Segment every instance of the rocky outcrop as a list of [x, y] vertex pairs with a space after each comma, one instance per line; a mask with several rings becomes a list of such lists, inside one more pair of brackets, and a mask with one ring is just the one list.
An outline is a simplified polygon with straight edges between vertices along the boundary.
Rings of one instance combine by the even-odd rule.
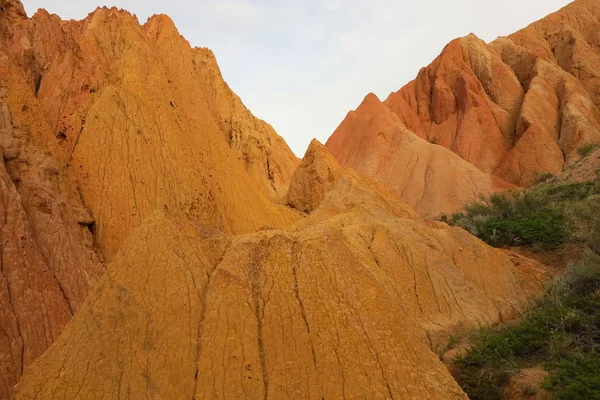
[[[115, 9], [100, 9], [83, 21], [64, 21], [43, 11], [28, 19], [19, 0], [0, 2], [0, 234], [0, 366], [0, 398], [9, 398], [24, 368], [30, 364], [53, 343], [105, 271], [102, 260], [110, 260], [128, 233], [156, 209], [170, 208], [177, 215], [204, 222], [227, 232], [251, 232], [265, 225], [281, 226], [298, 219], [296, 213], [270, 202], [290, 178], [296, 160], [279, 137], [263, 123], [255, 119], [221, 81], [221, 96], [231, 108], [213, 108], [211, 101], [216, 95], [203, 87], [219, 80], [207, 80], [195, 58], [203, 50], [190, 48], [166, 17], [156, 17], [141, 27], [132, 15]], [[226, 141], [224, 120], [239, 134], [252, 136], [244, 151], [254, 154], [245, 166]], [[261, 164], [271, 164], [270, 174], [261, 175]]]
[[[72, 182], [64, 176], [51, 158], [31, 142], [29, 133], [13, 126], [10, 110], [6, 102], [9, 97], [6, 88], [0, 88], [0, 196], [0, 327], [0, 398], [9, 398], [13, 388], [23, 370], [45, 351], [59, 335], [72, 316], [80, 309], [92, 287], [104, 273], [104, 268], [94, 250], [92, 236], [95, 222], [91, 214], [83, 204]], [[4, 71], [0, 65], [0, 76], [4, 78]]]
[[132, 398], [341, 398], [347, 396], [377, 398], [467, 399], [431, 348], [452, 330], [495, 323], [518, 313], [540, 286], [530, 286], [539, 268], [534, 264], [515, 266], [503, 252], [492, 249], [463, 230], [440, 223], [424, 223], [416, 214], [374, 183], [366, 185], [353, 173], [341, 177], [310, 216], [289, 230], [270, 230], [234, 237], [157, 212], [136, 229], [110, 264], [108, 273], [54, 346], [29, 369], [17, 387], [15, 399], [91, 398], [100, 393], [113, 398], [124, 392]]
[[311, 143], [300, 165], [295, 172], [292, 179], [286, 199], [287, 205], [304, 213], [310, 213], [319, 206], [325, 196], [333, 187], [336, 182], [345, 171], [321, 143], [314, 139]]
[[464, 204], [478, 199], [480, 195], [508, 189], [511, 185], [489, 174], [483, 172], [444, 147], [427, 142], [406, 128], [398, 116], [393, 112], [374, 95], [370, 93], [357, 110], [349, 114], [327, 143], [327, 148], [342, 165], [349, 166], [385, 186], [422, 215], [434, 215], [453, 212]]
[[[563, 9], [512, 35], [487, 44], [472, 35], [452, 41], [430, 65], [420, 71], [416, 79], [388, 97], [380, 108], [381, 118], [393, 111], [403, 129], [429, 142], [446, 148], [485, 174], [493, 176], [497, 187], [499, 180], [521, 186], [529, 186], [546, 174], [559, 175], [566, 164], [578, 158], [577, 151], [583, 144], [600, 141], [600, 120], [597, 70], [600, 66], [600, 48], [595, 33], [599, 28], [600, 3], [596, 0], [578, 0]], [[391, 172], [400, 161], [396, 144], [386, 143], [373, 152], [373, 146], [360, 146], [366, 127], [353, 126], [351, 113], [328, 142], [327, 147], [343, 166], [355, 168], [393, 190], [407, 185], [407, 175]], [[438, 184], [464, 187], [448, 197], [440, 195], [440, 203], [456, 205], [472, 200], [472, 185], [463, 185], [464, 178], [459, 175]], [[401, 198], [420, 197], [429, 185], [437, 184], [431, 180], [424, 185], [410, 185], [409, 193]], [[425, 214], [444, 212], [438, 205], [418, 210]], [[420, 153], [410, 153], [403, 149], [402, 158], [423, 158]], [[445, 175], [436, 170], [434, 174]], [[506, 188], [501, 182], [499, 187]]]
[[[41, 10], [31, 19], [11, 24], [6, 46], [14, 72], [6, 77], [8, 89], [20, 92], [11, 104], [20, 126], [29, 127], [35, 140], [46, 147], [61, 167], [78, 183], [82, 198], [94, 215], [96, 241], [103, 255], [110, 260], [130, 231], [155, 210], [165, 207], [229, 233], [251, 232], [265, 225], [282, 226], [295, 220], [296, 214], [270, 201], [285, 193], [297, 161], [283, 141], [269, 126], [253, 117], [226, 85], [210, 52], [204, 49], [192, 49], [167, 16], [155, 16], [142, 26], [128, 12], [102, 7], [82, 21], [64, 21]], [[41, 122], [49, 129], [36, 129]]]
[[220, 129], [224, 134], [231, 148], [243, 164], [250, 176], [254, 178], [269, 197], [276, 199], [285, 194], [289, 186], [293, 173], [298, 165], [299, 161], [282, 138], [278, 135], [269, 124], [253, 116], [246, 108], [237, 95], [233, 93], [222, 77], [213, 53], [208, 49], [195, 49], [194, 61], [198, 67], [198, 72], [202, 80], [200, 82], [207, 96], [211, 109], [219, 123]]

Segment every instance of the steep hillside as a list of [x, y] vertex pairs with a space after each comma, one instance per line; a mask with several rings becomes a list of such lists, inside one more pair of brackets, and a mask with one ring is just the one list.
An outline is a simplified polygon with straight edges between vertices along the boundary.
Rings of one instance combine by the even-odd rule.
[[[454, 332], [498, 323], [519, 315], [549, 276], [542, 265], [512, 253], [492, 248], [462, 229], [423, 219], [411, 206], [422, 214], [455, 208], [475, 196], [513, 187], [498, 165], [494, 171], [456, 152], [456, 148], [426, 142], [422, 132], [412, 132], [398, 111], [370, 95], [328, 143], [334, 154], [315, 140], [301, 163], [269, 125], [251, 115], [223, 80], [211, 51], [188, 46], [167, 16], [154, 16], [142, 25], [127, 11], [100, 8], [81, 21], [65, 21], [42, 10], [28, 19], [19, 0], [0, 0], [0, 337], [0, 397], [20, 399], [170, 398], [382, 398], [461, 399], [467, 398], [435, 353]], [[565, 89], [579, 104], [586, 100]], [[582, 137], [594, 139], [587, 129]]]
[[[596, 33], [600, 27], [600, 2], [596, 0], [579, 0], [521, 31], [487, 44], [472, 35], [452, 41], [432, 64], [420, 71], [416, 79], [388, 97], [379, 108], [377, 116], [388, 121], [377, 128], [367, 127], [351, 113], [327, 143], [328, 150], [345, 166], [354, 168], [385, 185], [426, 214], [437, 214], [475, 199], [471, 185], [465, 185], [465, 173], [447, 179], [442, 162], [436, 165], [423, 160], [433, 178], [421, 185], [410, 184], [410, 174], [396, 172], [405, 169], [406, 159], [422, 158], [421, 151], [412, 150], [403, 143], [414, 135], [429, 143], [448, 149], [460, 158], [478, 169], [478, 182], [495, 180], [495, 187], [477, 188], [484, 194], [499, 187], [508, 187], [507, 183], [528, 187], [546, 173], [560, 174], [564, 166], [578, 158], [578, 149], [587, 144], [600, 142], [600, 96], [597, 73], [600, 67], [600, 45]], [[459, 187], [456, 192], [441, 196], [440, 201], [448, 206], [444, 209], [426, 200], [428, 188], [438, 185]], [[373, 135], [381, 133], [394, 137], [381, 146], [362, 146], [363, 135]], [[398, 118], [392, 122], [386, 115], [393, 112]], [[462, 164], [460, 170], [467, 168], [464, 163], [454, 159], [453, 164]], [[422, 195], [425, 200], [415, 203]]]
[[226, 85], [209, 50], [190, 48], [167, 17], [158, 16], [141, 27], [135, 18], [124, 11], [99, 9], [83, 21], [64, 21], [43, 11], [28, 19], [19, 1], [1, 0], [0, 5], [0, 211], [0, 389], [0, 398], [7, 398], [23, 370], [48, 348], [71, 318], [80, 309], [89, 292], [106, 270], [101, 261], [110, 261], [130, 232], [158, 208], [167, 208], [177, 214], [231, 233], [252, 232], [265, 225], [282, 226], [299, 218], [295, 212], [276, 205], [270, 200], [284, 195], [298, 160], [267, 124], [253, 117]]
[[[183, 212], [198, 220], [232, 233], [250, 232], [265, 224], [278, 225], [294, 219], [292, 214], [270, 203], [270, 199], [284, 194], [297, 161], [287, 146], [269, 126], [253, 117], [221, 79], [214, 57], [205, 49], [192, 49], [166, 16], [155, 16], [142, 26], [128, 12], [103, 8], [96, 11], [82, 21], [63, 21], [42, 11], [29, 20], [19, 15], [5, 19], [3, 82], [12, 97], [8, 104], [16, 125], [31, 132], [33, 139], [46, 147], [69, 176], [78, 182], [83, 199], [96, 217], [96, 241], [108, 260], [112, 257], [128, 233], [157, 208], [163, 206]], [[246, 212], [251, 204], [254, 212]]]
[[[272, 230], [232, 237], [159, 211], [137, 228], [113, 260], [104, 279], [55, 345], [27, 370], [16, 391], [16, 399], [92, 398], [100, 393], [111, 398], [126, 392], [132, 398], [342, 398], [348, 396], [375, 398], [466, 399], [438, 357], [430, 349], [452, 330], [494, 323], [516, 314], [539, 289], [536, 278], [543, 270], [525, 259], [517, 267], [503, 251], [492, 249], [464, 231], [439, 223], [427, 223], [378, 185], [350, 172], [342, 174], [310, 216], [288, 231]], [[303, 168], [309, 170], [316, 168], [307, 161]]]
[[510, 184], [483, 172], [444, 147], [434, 145], [423, 140], [407, 129], [398, 116], [387, 107], [374, 95], [370, 93], [356, 111], [350, 113], [326, 144], [342, 165], [351, 167], [389, 188], [405, 202], [422, 214], [448, 213], [477, 198], [481, 194], [487, 194], [511, 188]]
[[2, 158], [0, 164], [0, 328], [0, 398], [7, 399], [24, 368], [42, 354], [59, 335], [74, 313], [79, 310], [92, 287], [105, 272], [93, 248], [92, 235], [89, 229], [94, 223], [93, 217], [82, 203], [71, 182], [60, 174], [52, 159], [27, 140], [25, 133], [14, 128], [5, 102], [6, 90], [0, 88], [0, 142]]

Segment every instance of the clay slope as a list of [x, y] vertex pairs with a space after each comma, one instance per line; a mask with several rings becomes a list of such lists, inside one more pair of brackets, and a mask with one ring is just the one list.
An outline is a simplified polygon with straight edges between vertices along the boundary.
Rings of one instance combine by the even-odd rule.
[[[452, 330], [494, 323], [517, 313], [540, 288], [533, 283], [540, 268], [526, 261], [517, 268], [502, 251], [492, 249], [464, 231], [439, 223], [424, 223], [412, 210], [374, 182], [370, 182], [353, 172], [343, 172], [330, 189], [316, 190], [326, 194], [309, 217], [289, 230], [270, 230], [233, 237], [159, 211], [147, 219], [129, 238], [113, 260], [103, 280], [57, 342], [30, 368], [17, 387], [15, 399], [53, 399], [106, 397], [211, 399], [216, 398], [378, 398], [467, 399], [430, 347]], [[301, 167], [309, 171], [319, 167], [307, 162]], [[313, 198], [310, 188], [306, 188], [307, 201]]]
[[94, 250], [91, 231], [94, 225], [93, 216], [82, 203], [74, 183], [63, 175], [53, 159], [32, 143], [28, 132], [14, 127], [7, 101], [7, 89], [0, 87], [0, 199], [0, 398], [8, 399], [23, 370], [45, 351], [59, 335], [74, 313], [79, 310], [92, 287], [104, 273], [104, 268]]
[[431, 144], [409, 131], [398, 116], [387, 107], [374, 95], [370, 93], [356, 111], [351, 112], [329, 140], [327, 146], [342, 165], [349, 166], [387, 187], [422, 215], [451, 212], [468, 202], [477, 199], [480, 194], [486, 194], [510, 188], [510, 184], [483, 172], [444, 147]]
[[[431, 143], [448, 149], [483, 173], [512, 184], [529, 186], [546, 173], [560, 174], [565, 164], [578, 158], [577, 151], [584, 144], [600, 142], [600, 96], [597, 72], [600, 68], [600, 45], [596, 34], [599, 28], [600, 3], [596, 0], [577, 0], [572, 4], [515, 34], [487, 44], [472, 35], [452, 41], [432, 64], [420, 71], [418, 77], [383, 102], [386, 107], [380, 107], [381, 118], [391, 119], [385, 115], [392, 111], [406, 130]], [[394, 144], [367, 147], [359, 145], [365, 135], [374, 135], [380, 132], [367, 132], [353, 121], [356, 117], [351, 114], [328, 142], [327, 147], [344, 166], [356, 168], [394, 190], [407, 185], [406, 175], [392, 172], [397, 163], [404, 164], [405, 160], [397, 160], [399, 151]], [[470, 185], [465, 185], [462, 173], [444, 183], [468, 188], [458, 195], [459, 203], [473, 199]], [[426, 186], [418, 185], [407, 193], [399, 193], [408, 200], [425, 194]], [[419, 211], [437, 213], [443, 211], [435, 205]], [[379, 128], [383, 133], [395, 129], [396, 122]], [[441, 202], [455, 204], [456, 198], [454, 193], [450, 198], [441, 197]], [[417, 158], [418, 154], [409, 155], [404, 148], [401, 156]]]
[[264, 225], [281, 226], [296, 219], [293, 213], [272, 204], [271, 199], [283, 195], [297, 161], [289, 149], [270, 127], [250, 114], [223, 81], [210, 51], [192, 48], [178, 33], [171, 20], [164, 16], [155, 16], [142, 26], [128, 12], [103, 8], [96, 11], [82, 21], [64, 21], [41, 10], [31, 20], [19, 15], [5, 22], [4, 51], [6, 55], [4, 81], [9, 91], [15, 93], [9, 105], [17, 125], [30, 130], [35, 140], [47, 148], [63, 169], [78, 182], [83, 200], [91, 209], [96, 221], [95, 240], [108, 260], [114, 255], [129, 232], [157, 208], [166, 207], [230, 233], [252, 232]]
[[0, 7], [0, 227], [0, 398], [8, 398], [23, 370], [52, 344], [106, 270], [100, 261], [112, 258], [130, 232], [157, 209], [169, 208], [173, 213], [232, 233], [251, 232], [266, 225], [283, 226], [298, 219], [295, 212], [273, 204], [271, 199], [283, 194], [298, 161], [268, 125], [254, 118], [225, 84], [208, 49], [191, 49], [166, 17], [155, 17], [142, 27], [128, 12], [100, 9], [83, 21], [63, 21], [42, 11], [29, 20], [18, 0], [1, 0]]

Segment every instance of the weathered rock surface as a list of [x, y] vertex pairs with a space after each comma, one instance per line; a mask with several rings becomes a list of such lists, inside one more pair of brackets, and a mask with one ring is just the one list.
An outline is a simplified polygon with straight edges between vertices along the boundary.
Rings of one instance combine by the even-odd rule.
[[310, 213], [319, 206], [326, 194], [332, 189], [336, 182], [345, 171], [321, 143], [314, 139], [311, 143], [300, 165], [293, 175], [286, 199], [287, 204], [293, 208], [305, 213]]
[[[416, 79], [388, 97], [379, 111], [383, 115], [393, 112], [406, 130], [423, 139], [448, 149], [483, 173], [512, 184], [528, 187], [547, 172], [558, 176], [566, 164], [578, 158], [577, 149], [587, 143], [600, 141], [600, 83], [597, 72], [600, 68], [600, 43], [598, 39], [600, 4], [597, 0], [578, 0], [563, 9], [508, 37], [487, 44], [472, 35], [452, 41], [432, 64], [420, 71]], [[380, 132], [368, 132], [374, 128], [356, 124], [356, 115], [351, 113], [326, 145], [343, 166], [355, 168], [393, 190], [407, 186], [408, 174], [391, 172], [406, 161], [397, 158], [423, 158], [419, 152], [414, 154], [405, 148], [400, 152], [398, 143], [365, 146], [363, 135], [374, 135]], [[472, 200], [472, 185], [464, 185], [464, 174], [460, 173], [440, 185], [463, 186], [450, 196], [440, 194], [440, 203], [453, 205]], [[402, 199], [419, 198], [435, 182], [430, 180], [423, 185], [409, 185], [409, 194], [402, 193]], [[382, 134], [396, 128], [398, 121], [377, 127]], [[418, 211], [436, 214], [444, 211], [436, 204]]]
[[[0, 266], [0, 364], [0, 398], [9, 398], [23, 370], [45, 351], [59, 335], [74, 313], [79, 310], [93, 285], [99, 280], [105, 270], [94, 250], [92, 236], [95, 220], [80, 198], [76, 183], [67, 177], [52, 157], [33, 141], [34, 132], [42, 131], [45, 127], [42, 121], [30, 125], [21, 123], [17, 110], [23, 112], [32, 106], [20, 101], [24, 93], [21, 82], [30, 79], [21, 67], [23, 59], [11, 61], [8, 48], [13, 32], [26, 18], [21, 2], [4, 0], [0, 4], [0, 153]], [[11, 85], [13, 76], [20, 76], [19, 83]], [[33, 90], [26, 86], [25, 92]]]
[[[73, 314], [79, 310], [93, 285], [99, 280], [105, 270], [94, 250], [91, 229], [94, 225], [94, 219], [82, 203], [73, 183], [62, 174], [52, 159], [32, 143], [28, 132], [15, 128], [7, 102], [10, 98], [5, 87], [0, 89], [0, 197], [0, 327], [0, 398], [10, 398], [12, 388], [22, 374], [23, 368], [30, 364], [46, 350], [58, 336]], [[0, 62], [0, 79], [6, 76], [4, 66]]]
[[127, 394], [130, 398], [336, 398], [353, 397], [376, 398], [467, 399], [430, 347], [443, 332], [493, 323], [516, 314], [540, 288], [532, 284], [539, 267], [532, 263], [516, 266], [502, 251], [493, 249], [462, 230], [439, 223], [427, 223], [375, 183], [365, 185], [356, 173], [342, 175], [314, 212], [290, 231], [272, 230], [234, 237], [157, 212], [136, 229], [111, 263], [107, 274], [57, 342], [28, 371], [17, 387], [15, 399], [52, 399], [110, 397]]
[[422, 215], [449, 213], [459, 208], [464, 204], [477, 199], [479, 195], [504, 190], [513, 186], [501, 180], [485, 173], [444, 147], [429, 143], [407, 129], [398, 116], [393, 112], [374, 95], [370, 93], [356, 111], [350, 113], [327, 143], [327, 147], [342, 165], [351, 167], [387, 187]]
[[559, 175], [556, 179], [563, 182], [587, 182], [596, 179], [600, 176], [600, 144], [598, 144], [599, 147], [588, 155], [585, 155], [579, 159], [567, 164], [561, 175]]
[[[126, 12], [101, 8], [83, 21], [64, 21], [43, 11], [28, 19], [19, 0], [2, 0], [0, 6], [0, 212], [0, 398], [8, 398], [23, 369], [44, 352], [57, 337], [105, 271], [101, 259], [110, 260], [130, 230], [158, 208], [170, 207], [174, 212], [230, 232], [251, 232], [265, 225], [281, 226], [298, 218], [295, 213], [269, 201], [283, 194], [297, 161], [285, 144], [265, 123], [254, 118], [222, 80], [214, 59], [206, 49], [191, 49], [166, 17], [155, 17], [142, 27]], [[226, 135], [235, 135], [245, 146], [229, 146]]]
[[298, 161], [280, 137], [265, 123], [253, 117], [223, 81], [213, 56], [207, 49], [192, 49], [167, 16], [154, 16], [143, 26], [129, 13], [115, 9], [100, 8], [82, 21], [64, 21], [41, 10], [31, 20], [23, 19], [10, 25], [5, 46], [9, 61], [22, 70], [6, 78], [9, 90], [20, 85], [29, 87], [29, 92], [23, 91], [21, 101], [13, 103], [15, 118], [32, 127], [40, 124], [39, 114], [49, 129], [30, 129], [35, 140], [42, 143], [79, 184], [83, 200], [90, 208], [96, 220], [96, 241], [108, 260], [114, 255], [129, 232], [156, 209], [165, 206], [230, 233], [252, 232], [264, 225], [281, 226], [296, 219], [295, 215], [284, 208], [273, 204], [271, 200], [284, 194]]
[[246, 108], [236, 94], [232, 92], [221, 76], [215, 57], [209, 49], [196, 49], [195, 60], [196, 64], [201, 66], [198, 72], [201, 78], [200, 83], [207, 95], [211, 110], [216, 116], [221, 130], [225, 135], [230, 146], [252, 177], [261, 184], [261, 189], [267, 188], [266, 192], [270, 197], [275, 199], [285, 194], [289, 186], [292, 175], [298, 165], [299, 161], [289, 148], [285, 142], [273, 129], [269, 124], [253, 116]]
[[[0, 0], [0, 232], [0, 396], [18, 399], [169, 398], [379, 398], [462, 399], [466, 397], [432, 350], [442, 346], [452, 332], [497, 323], [517, 315], [539, 291], [546, 271], [533, 261], [489, 247], [463, 230], [423, 219], [410, 206], [425, 214], [434, 210], [449, 211], [477, 195], [511, 187], [502, 169], [512, 150], [491, 163], [486, 149], [466, 146], [468, 128], [453, 145], [430, 144], [420, 114], [407, 105], [402, 112], [370, 95], [330, 143], [335, 158], [315, 140], [301, 164], [271, 127], [252, 116], [223, 80], [210, 50], [191, 48], [166, 16], [155, 16], [141, 26], [133, 15], [116, 9], [100, 8], [82, 21], [64, 21], [43, 11], [28, 19], [19, 0]], [[493, 113], [502, 123], [502, 136], [524, 106], [514, 104], [532, 90], [515, 87], [513, 93], [495, 93]], [[507, 69], [510, 46], [502, 54], [472, 37], [463, 41], [475, 55], [487, 50], [503, 82], [521, 78], [518, 67]], [[460, 117], [452, 117], [474, 132], [480, 98], [474, 95], [479, 81], [470, 81]], [[572, 111], [588, 100], [563, 85]], [[450, 66], [440, 69], [448, 86], [459, 85]], [[586, 127], [571, 119], [568, 132], [581, 132]], [[561, 151], [579, 141], [556, 139]], [[495, 150], [506, 144], [498, 137], [489, 140]], [[443, 120], [448, 112], [441, 106], [434, 119]], [[534, 126], [536, 101], [526, 122]], [[292, 208], [274, 203], [283, 197]], [[368, 178], [346, 167], [354, 166]], [[101, 260], [109, 264], [106, 274]]]

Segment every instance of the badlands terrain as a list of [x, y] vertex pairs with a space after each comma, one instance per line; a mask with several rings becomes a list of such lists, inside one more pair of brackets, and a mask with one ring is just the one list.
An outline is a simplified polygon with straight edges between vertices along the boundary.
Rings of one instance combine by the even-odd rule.
[[508, 37], [487, 44], [472, 35], [452, 41], [417, 78], [383, 101], [371, 93], [341, 124], [324, 146], [315, 140], [300, 161], [268, 123], [254, 117], [225, 82], [211, 50], [191, 47], [167, 16], [156, 15], [143, 24], [125, 10], [99, 8], [82, 21], [65, 21], [42, 10], [28, 18], [19, 0], [0, 0], [0, 367], [0, 399], [18, 399], [464, 399], [468, 398], [436, 353], [455, 333], [498, 324], [521, 316], [551, 276], [550, 267], [509, 249], [493, 248], [465, 230], [436, 220], [487, 194], [531, 186], [549, 174], [567, 180], [576, 179], [564, 172], [578, 162], [577, 176], [595, 174], [596, 162], [581, 163], [580, 147], [600, 141], [600, 0], [580, 0]]

